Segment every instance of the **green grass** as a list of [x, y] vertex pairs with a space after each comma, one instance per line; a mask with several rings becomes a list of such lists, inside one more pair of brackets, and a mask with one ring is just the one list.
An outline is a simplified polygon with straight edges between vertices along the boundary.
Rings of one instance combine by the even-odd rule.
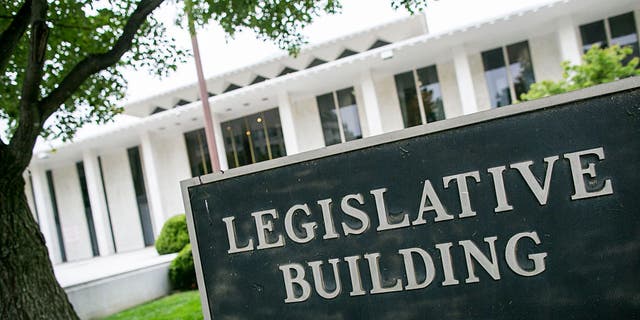
[[132, 308], [121, 312], [106, 318], [103, 320], [119, 320], [123, 319], [132, 320], [162, 320], [166, 319], [177, 320], [182, 320], [203, 319], [199, 293], [196, 289], [195, 291], [182, 292], [173, 294], [169, 296], [141, 305]]

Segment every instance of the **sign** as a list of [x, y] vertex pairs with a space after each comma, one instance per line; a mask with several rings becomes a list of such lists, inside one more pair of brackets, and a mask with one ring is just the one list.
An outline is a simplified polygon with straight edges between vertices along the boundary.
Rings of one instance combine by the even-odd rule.
[[516, 105], [449, 120], [199, 178], [182, 182], [198, 277], [206, 317], [218, 319], [457, 319], [640, 318], [640, 94], [638, 78], [538, 101]]

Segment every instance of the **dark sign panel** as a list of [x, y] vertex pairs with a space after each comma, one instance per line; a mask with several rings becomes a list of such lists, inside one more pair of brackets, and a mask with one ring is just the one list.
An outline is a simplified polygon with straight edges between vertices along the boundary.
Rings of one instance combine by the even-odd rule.
[[207, 177], [183, 182], [200, 284], [208, 317], [223, 319], [500, 319], [598, 318], [625, 319], [640, 318], [640, 92], [637, 79], [544, 101], [518, 105], [356, 142]]

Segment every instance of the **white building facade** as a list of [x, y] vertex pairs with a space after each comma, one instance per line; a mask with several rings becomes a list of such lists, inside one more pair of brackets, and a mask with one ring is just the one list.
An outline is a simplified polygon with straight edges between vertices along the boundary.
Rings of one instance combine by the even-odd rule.
[[[282, 55], [210, 78], [207, 83], [219, 157], [224, 170], [342, 143], [512, 104], [536, 81], [561, 79], [561, 61], [578, 63], [583, 52], [595, 43], [631, 45], [638, 57], [638, 31], [640, 27], [640, 2], [628, 0], [565, 0], [525, 9], [494, 19], [454, 30], [430, 34], [425, 15], [416, 15], [306, 48], [296, 57]], [[124, 113], [138, 118], [52, 150], [38, 150], [25, 174], [27, 197], [46, 240], [54, 264], [137, 250], [152, 245], [166, 219], [184, 211], [179, 181], [211, 172], [197, 87], [194, 83], [126, 106]]]

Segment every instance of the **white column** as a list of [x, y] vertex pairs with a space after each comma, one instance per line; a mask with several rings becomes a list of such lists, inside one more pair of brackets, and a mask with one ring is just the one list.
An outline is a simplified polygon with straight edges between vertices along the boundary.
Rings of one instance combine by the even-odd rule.
[[220, 118], [214, 114], [214, 119], [213, 123], [215, 139], [216, 143], [216, 150], [218, 154], [219, 163], [220, 167], [220, 170], [225, 171], [229, 169], [228, 161], [227, 160], [224, 142], [223, 133], [220, 122], [216, 119]]
[[83, 162], [92, 215], [93, 213], [94, 227], [96, 234], [100, 255], [103, 256], [113, 254], [115, 251], [109, 219], [109, 214], [98, 161], [97, 155], [91, 150], [86, 150], [83, 154]]
[[148, 131], [141, 134], [141, 151], [142, 165], [144, 170], [145, 184], [146, 189], [149, 202], [149, 208], [151, 212], [151, 217], [155, 236], [159, 235], [159, 234], [164, 222], [164, 216], [162, 202], [162, 196], [159, 184], [159, 178], [152, 140]]
[[362, 76], [360, 85], [366, 117], [370, 136], [372, 136], [384, 133], [383, 128], [381, 112], [376, 93], [374, 82], [370, 72], [368, 72]]
[[40, 230], [43, 234], [52, 264], [56, 264], [62, 262], [60, 243], [63, 239], [58, 239], [55, 220], [53, 212], [49, 189], [44, 168], [33, 165], [30, 168], [31, 172], [35, 197], [34, 202], [37, 207]]
[[295, 120], [293, 114], [293, 108], [288, 93], [283, 91], [278, 93], [278, 103], [279, 113], [281, 121], [281, 126], [286, 149], [287, 155], [291, 155], [299, 153], [298, 143], [295, 128]]
[[562, 61], [568, 61], [572, 64], [580, 64], [582, 53], [580, 46], [580, 42], [577, 35], [577, 31], [574, 25], [572, 18], [568, 16], [560, 18], [559, 22], [557, 34], [561, 57]]
[[472, 75], [467, 54], [464, 46], [458, 46], [453, 49], [454, 66], [463, 113], [464, 115], [474, 113], [478, 111], [478, 107], [476, 101], [475, 92]]

